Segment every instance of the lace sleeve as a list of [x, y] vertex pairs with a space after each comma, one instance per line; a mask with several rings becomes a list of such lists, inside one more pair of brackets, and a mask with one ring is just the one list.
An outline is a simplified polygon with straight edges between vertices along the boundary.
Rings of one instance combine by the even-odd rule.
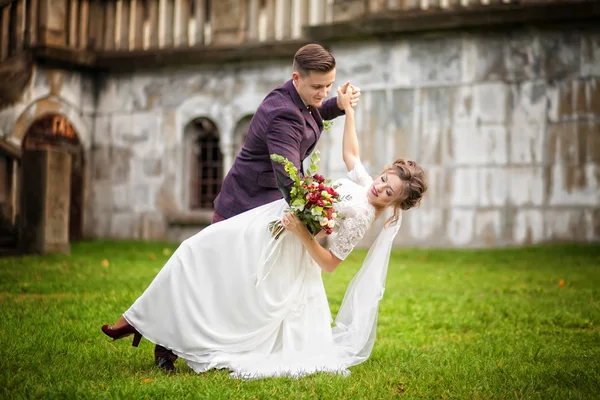
[[348, 174], [349, 179], [358, 184], [364, 187], [370, 186], [372, 184], [373, 180], [366, 170], [362, 163], [358, 160], [357, 160], [352, 171], [349, 171]]
[[354, 215], [345, 219], [341, 224], [338, 233], [329, 249], [333, 255], [343, 261], [352, 251], [357, 243], [363, 238], [371, 223], [372, 219], [368, 212], [361, 210]]

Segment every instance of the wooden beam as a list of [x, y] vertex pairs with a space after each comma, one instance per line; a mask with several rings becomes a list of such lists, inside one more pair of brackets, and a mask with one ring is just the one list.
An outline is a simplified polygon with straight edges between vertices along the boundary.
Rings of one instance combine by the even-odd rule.
[[78, 48], [78, 36], [79, 28], [78, 24], [79, 20], [78, 0], [68, 0], [69, 5], [67, 21], [68, 30], [67, 35], [67, 47]]
[[157, 49], [159, 46], [159, 4], [159, 0], [149, 0], [147, 4], [148, 10], [148, 20], [144, 21], [144, 49]]
[[115, 48], [121, 50], [129, 50], [129, 18], [130, 0], [118, 0], [116, 3], [115, 26], [115, 42], [116, 40]]
[[116, 40], [115, 39], [116, 13], [116, 8], [114, 2], [110, 1], [105, 3], [104, 8], [105, 12], [104, 19], [104, 34], [103, 45], [102, 49], [109, 50], [115, 49]]
[[[82, 49], [86, 49], [88, 45], [88, 41], [89, 19], [90, 18], [89, 11], [89, 7], [88, 0], [80, 0], [79, 21], [78, 43], [78, 47]], [[94, 18], [98, 18], [95, 15]]]
[[205, 42], [205, 37], [204, 33], [206, 14], [206, 5], [205, 0], [194, 0], [195, 8], [195, 38], [194, 45], [198, 46], [199, 45], [203, 45]]
[[130, 27], [130, 38], [129, 49], [143, 49], [144, 45], [144, 23], [145, 19], [144, 0], [132, 0], [131, 8]]
[[188, 46], [188, 32], [190, 17], [190, 4], [188, 0], [175, 0], [174, 19], [174, 45], [177, 47]]
[[88, 43], [85, 49], [100, 49], [104, 48], [104, 38], [105, 34], [104, 30], [105, 24], [105, 8], [104, 8], [101, 0], [90, 0], [90, 4], [89, 6], [90, 10], [89, 14], [94, 18], [90, 18], [89, 29], [89, 35]]
[[231, 62], [261, 59], [291, 59], [299, 48], [309, 42], [305, 40], [288, 41], [263, 43], [258, 43], [251, 45], [208, 46], [203, 48], [176, 48], [162, 49], [150, 52], [142, 51], [121, 52], [117, 51], [103, 52], [97, 54], [95, 66], [104, 70], [117, 71], [123, 71], [160, 68], [171, 65], [190, 65]]
[[11, 5], [7, 5], [1, 10], [0, 39], [0, 61], [3, 61], [8, 58], [9, 54], [10, 38], [10, 23]]
[[26, 46], [36, 45], [38, 40], [38, 24], [39, 26], [38, 13], [39, 5], [38, 0], [29, 0], [26, 11], [26, 25], [27, 29], [26, 36]]

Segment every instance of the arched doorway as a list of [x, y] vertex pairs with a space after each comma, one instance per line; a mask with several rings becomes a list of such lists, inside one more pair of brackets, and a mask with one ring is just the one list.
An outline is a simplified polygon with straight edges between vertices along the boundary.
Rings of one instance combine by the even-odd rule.
[[[34, 223], [50, 226], [45, 231], [45, 235], [52, 240], [59, 240], [55, 237], [61, 236], [50, 227], [52, 218], [60, 218], [59, 214], [68, 219], [68, 232], [65, 238], [68, 242], [82, 239], [83, 233], [84, 151], [76, 131], [65, 116], [58, 114], [48, 114], [37, 119], [29, 127], [22, 142], [23, 164], [21, 203], [25, 207], [21, 210], [29, 215], [23, 215], [24, 223], [29, 225], [24, 228], [31, 235]], [[40, 217], [36, 215], [36, 207], [45, 208], [47, 215]], [[32, 196], [43, 196], [45, 202], [36, 201]], [[68, 210], [59, 210], [64, 205], [68, 205]], [[37, 231], [45, 229], [40, 226]], [[43, 176], [37, 176], [40, 172]]]

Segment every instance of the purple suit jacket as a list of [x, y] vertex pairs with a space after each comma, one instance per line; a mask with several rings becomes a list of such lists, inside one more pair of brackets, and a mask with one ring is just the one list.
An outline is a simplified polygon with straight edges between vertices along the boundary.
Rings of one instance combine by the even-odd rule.
[[283, 197], [278, 187], [274, 169], [278, 169], [286, 177], [282, 165], [271, 161], [270, 155], [274, 153], [287, 158], [295, 164], [299, 171], [302, 171], [302, 161], [312, 152], [323, 130], [323, 118], [329, 120], [344, 114], [337, 106], [337, 98], [326, 100], [321, 108], [310, 111], [304, 104], [293, 85], [293, 81], [289, 80], [269, 93], [258, 108], [250, 123], [245, 141], [222, 185], [221, 190], [214, 202], [215, 213], [224, 218], [229, 218], [246, 211], [279, 199]]

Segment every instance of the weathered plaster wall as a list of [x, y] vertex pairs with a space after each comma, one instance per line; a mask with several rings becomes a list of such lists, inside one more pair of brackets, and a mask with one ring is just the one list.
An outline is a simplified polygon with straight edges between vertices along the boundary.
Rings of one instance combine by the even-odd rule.
[[[357, 83], [365, 94], [357, 118], [365, 163], [373, 174], [378, 173], [383, 160], [390, 161], [396, 156], [413, 158], [423, 164], [429, 173], [430, 189], [421, 209], [407, 213], [397, 244], [457, 246], [492, 246], [508, 244], [526, 244], [554, 240], [600, 240], [600, 31], [529, 31], [484, 34], [448, 34], [435, 38], [412, 38], [404, 41], [349, 43], [335, 47], [339, 82], [349, 79]], [[341, 124], [337, 124], [332, 149], [340, 148]], [[332, 172], [340, 173], [343, 165], [331, 163]]]
[[[337, 86], [348, 79], [362, 88], [363, 98], [356, 115], [364, 163], [373, 175], [396, 157], [414, 158], [429, 171], [429, 191], [420, 209], [405, 213], [403, 227], [396, 241], [397, 245], [449, 246], [490, 246], [527, 244], [555, 240], [600, 240], [600, 29], [549, 31], [528, 30], [485, 34], [447, 33], [442, 36], [349, 42], [332, 46], [338, 63]], [[236, 126], [256, 109], [266, 94], [291, 76], [291, 61], [209, 66], [102, 76], [96, 83], [98, 95], [94, 103], [92, 80], [78, 74], [64, 73], [62, 88], [56, 95], [80, 119], [89, 138], [88, 171], [87, 234], [94, 237], [182, 239], [199, 228], [169, 224], [173, 215], [186, 215], [186, 167], [183, 162], [184, 126], [196, 117], [209, 117], [219, 128], [226, 169], [230, 166], [237, 150]], [[0, 113], [0, 131], [9, 136], [17, 120], [35, 101], [49, 94], [54, 71], [36, 72], [35, 82], [23, 103]], [[335, 178], [344, 174], [340, 153], [343, 120], [337, 119], [331, 135], [324, 134], [320, 145], [325, 173]]]

